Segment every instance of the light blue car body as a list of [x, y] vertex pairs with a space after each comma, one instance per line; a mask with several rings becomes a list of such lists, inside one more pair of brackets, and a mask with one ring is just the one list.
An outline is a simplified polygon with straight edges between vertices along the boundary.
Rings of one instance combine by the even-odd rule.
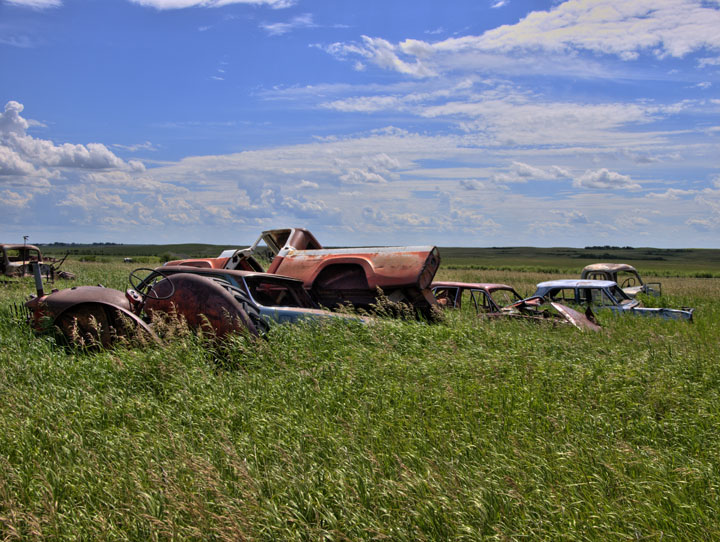
[[650, 317], [657, 317], [670, 320], [685, 320], [692, 321], [694, 309], [690, 308], [676, 309], [643, 307], [640, 302], [627, 296], [615, 282], [603, 280], [589, 280], [563, 279], [538, 283], [536, 292], [530, 297], [541, 297], [562, 303], [589, 306], [594, 310], [609, 310], [617, 314], [629, 314]]

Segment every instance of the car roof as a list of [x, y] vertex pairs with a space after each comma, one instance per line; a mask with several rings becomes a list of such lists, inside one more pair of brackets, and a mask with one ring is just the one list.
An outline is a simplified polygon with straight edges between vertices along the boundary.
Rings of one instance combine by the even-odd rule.
[[441, 287], [450, 288], [455, 288], [453, 287], [468, 289], [473, 289], [486, 290], [491, 292], [497, 290], [514, 290], [511, 286], [499, 283], [472, 283], [448, 281], [440, 281], [431, 283], [431, 288]]
[[161, 266], [154, 269], [159, 272], [168, 271], [176, 273], [187, 273], [199, 275], [216, 275], [221, 274], [233, 276], [241, 278], [256, 277], [271, 279], [278, 279], [302, 284], [301, 280], [295, 278], [282, 275], [250, 271], [198, 267], [183, 265], [175, 265], [171, 266]]
[[637, 271], [634, 267], [628, 264], [620, 263], [597, 263], [586, 266], [582, 271], [608, 271], [612, 272], [623, 271]]
[[0, 248], [1, 247], [6, 250], [18, 249], [27, 248], [25, 249], [35, 250], [39, 251], [40, 250], [37, 246], [29, 244], [0, 244]]
[[616, 285], [616, 282], [604, 280], [591, 280], [569, 279], [562, 279], [560, 280], [555, 280], [542, 282], [537, 285], [538, 288], [556, 287], [561, 288], [608, 288]]

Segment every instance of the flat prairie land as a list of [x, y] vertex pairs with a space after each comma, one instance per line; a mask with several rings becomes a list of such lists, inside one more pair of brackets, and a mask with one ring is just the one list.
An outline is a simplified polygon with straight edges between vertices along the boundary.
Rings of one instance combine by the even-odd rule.
[[[682, 269], [669, 260], [647, 260], [663, 281], [662, 305], [696, 307], [694, 323], [599, 315], [603, 331], [586, 334], [570, 327], [481, 319], [468, 312], [449, 312], [441, 323], [380, 319], [369, 326], [348, 321], [273, 327], [265, 339], [236, 336], [222, 344], [169, 328], [164, 346], [120, 347], [97, 352], [63, 349], [51, 336], [35, 336], [10, 310], [33, 290], [32, 281], [0, 286], [0, 539], [7, 540], [715, 540], [720, 539], [720, 278], [712, 278], [718, 262], [697, 260]], [[507, 282], [526, 295], [538, 281], [576, 275], [588, 260], [570, 257], [570, 263], [517, 264], [508, 256], [486, 270], [488, 258], [446, 254], [437, 279]], [[125, 290], [132, 264], [72, 261], [65, 265], [79, 276], [76, 282], [58, 282], [57, 287], [96, 283]]]
[[[440, 252], [444, 269], [456, 269], [536, 271], [568, 274], [574, 276], [586, 265], [598, 262], [628, 263], [635, 266], [642, 275], [657, 276], [700, 276], [706, 278], [720, 278], [720, 249], [670, 249], [619, 247], [553, 248], [519, 247], [462, 248], [454, 247], [441, 247]], [[215, 257], [228, 248], [239, 248], [246, 245], [231, 246], [202, 244], [144, 245], [103, 244], [59, 244], [40, 245], [44, 254], [61, 257], [68, 252], [72, 258], [110, 263], [117, 262], [126, 257], [132, 257], [138, 263], [157, 263], [167, 259], [176, 259], [196, 257]]]

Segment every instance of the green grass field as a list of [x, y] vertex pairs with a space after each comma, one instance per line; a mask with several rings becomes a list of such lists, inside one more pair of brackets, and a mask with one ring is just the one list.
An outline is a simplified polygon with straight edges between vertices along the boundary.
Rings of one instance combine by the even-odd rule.
[[[506, 270], [570, 274], [574, 276], [586, 265], [598, 262], [628, 263], [635, 266], [643, 276], [681, 276], [705, 278], [720, 278], [720, 249], [673, 249], [601, 247], [589, 248], [546, 248], [524, 247], [464, 248], [443, 247], [440, 251], [444, 269]], [[215, 257], [230, 246], [201, 244], [149, 245], [119, 245], [115, 244], [71, 245], [40, 245], [44, 254], [60, 257], [68, 253], [75, 259], [112, 263], [120, 261], [125, 257], [133, 257], [136, 263], [159, 263], [166, 260], [196, 257]]]
[[[661, 304], [696, 307], [694, 324], [600, 315], [603, 331], [597, 334], [518, 321], [485, 321], [466, 313], [452, 313], [440, 324], [385, 320], [366, 326], [346, 322], [273, 328], [265, 341], [238, 336], [221, 347], [184, 334], [159, 347], [120, 348], [94, 353], [64, 350], [48, 337], [36, 337], [11, 314], [10, 306], [34, 290], [31, 282], [0, 286], [0, 540], [718, 540], [720, 529], [720, 278], [664, 277]], [[546, 268], [577, 271], [591, 260], [523, 267], [520, 260], [497, 258], [494, 269], [481, 269], [487, 262], [456, 254], [446, 257], [438, 279], [507, 282], [526, 295], [536, 282], [573, 273], [549, 273]], [[98, 284], [125, 289], [132, 264], [73, 261], [66, 265], [79, 276], [75, 284]], [[717, 262], [697, 258], [685, 268], [670, 261], [648, 261], [659, 274], [717, 272]]]

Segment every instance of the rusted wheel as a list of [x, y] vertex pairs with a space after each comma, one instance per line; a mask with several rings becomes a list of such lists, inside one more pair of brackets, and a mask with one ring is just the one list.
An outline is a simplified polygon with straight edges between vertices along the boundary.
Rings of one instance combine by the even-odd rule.
[[134, 320], [129, 316], [116, 308], [98, 303], [86, 303], [71, 308], [57, 317], [54, 323], [56, 332], [62, 342], [68, 345], [83, 347], [93, 349], [109, 347], [118, 341], [129, 341], [137, 339], [143, 342], [158, 342], [157, 337], [142, 323]]

